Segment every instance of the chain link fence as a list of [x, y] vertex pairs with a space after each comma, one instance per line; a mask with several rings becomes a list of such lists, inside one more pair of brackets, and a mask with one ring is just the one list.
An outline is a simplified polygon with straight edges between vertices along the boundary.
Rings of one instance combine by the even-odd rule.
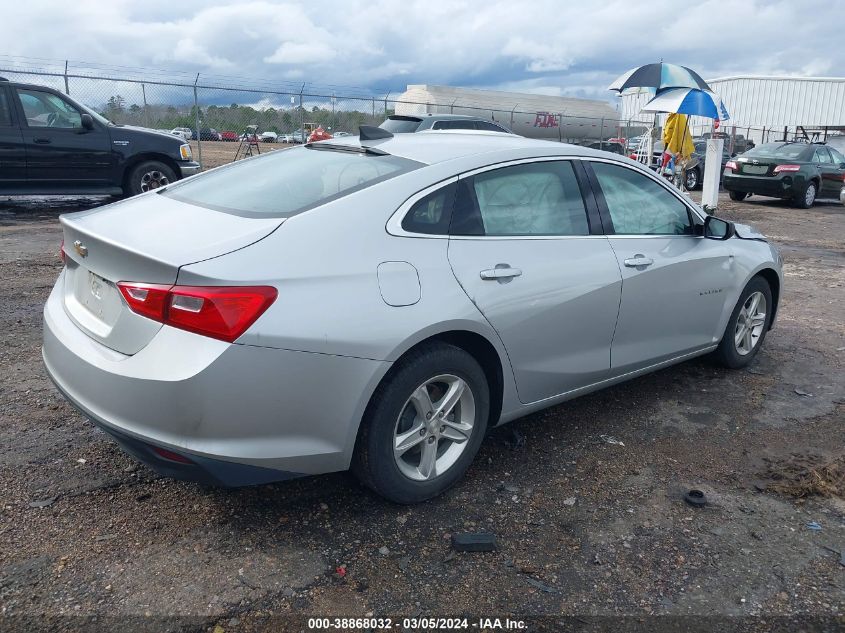
[[[378, 125], [390, 114], [469, 113], [493, 120], [525, 136], [568, 142], [628, 154], [633, 148], [630, 140], [650, 130], [654, 140], [659, 142], [663, 116], [639, 115], [634, 117], [594, 119], [561, 113], [502, 109], [492, 110], [458, 102], [445, 104], [409, 102], [384, 95], [350, 94], [305, 83], [275, 82], [237, 78], [212, 78], [160, 71], [117, 67], [73, 66], [67, 62], [11, 63], [0, 56], [0, 75], [11, 80], [48, 86], [66, 93], [116, 123], [143, 127], [172, 133], [179, 130], [191, 139], [195, 156], [206, 169], [230, 162], [244, 153], [236, 151], [244, 138], [254, 134], [259, 140], [252, 153], [278, 148], [280, 143], [300, 143], [319, 126], [332, 134], [356, 134], [360, 125]], [[800, 137], [804, 131], [798, 128], [776, 130], [728, 123], [718, 132], [726, 136], [726, 147], [731, 151], [744, 151], [749, 144]], [[690, 127], [695, 138], [706, 137], [714, 132], [710, 123], [693, 120]]]

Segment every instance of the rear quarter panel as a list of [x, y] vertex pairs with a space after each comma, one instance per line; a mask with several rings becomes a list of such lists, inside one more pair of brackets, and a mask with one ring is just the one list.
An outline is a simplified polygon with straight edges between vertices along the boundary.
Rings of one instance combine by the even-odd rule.
[[[438, 170], [423, 169], [366, 189], [319, 208], [290, 218], [273, 235], [237, 252], [184, 267], [178, 275], [179, 284], [266, 283], [278, 287], [279, 299], [238, 342], [253, 345], [393, 361], [416, 341], [439, 331], [461, 328], [496, 336], [456, 281], [446, 258], [448, 239], [396, 237], [388, 234], [385, 225], [390, 216], [409, 196], [439, 180]], [[420, 284], [420, 300], [412, 305], [396, 307], [386, 304], [379, 287], [378, 266], [384, 262], [408, 262], [416, 269]]]
[[[504, 373], [503, 403], [506, 410], [518, 403], [510, 365], [500, 339], [457, 283], [447, 259], [448, 239], [399, 237], [388, 234], [385, 223], [409, 196], [452, 175], [451, 169], [444, 168], [409, 174], [289, 219], [271, 235], [245, 249], [181, 268], [177, 284], [269, 284], [278, 288], [278, 299], [239, 340], [240, 344], [392, 362], [421, 341], [441, 333], [459, 330], [474, 332], [486, 338], [496, 348]], [[396, 307], [386, 304], [379, 287], [378, 266], [383, 262], [408, 262], [417, 270], [420, 286], [420, 300], [412, 305]], [[355, 410], [348, 413], [355, 422], [351, 442], [371, 393], [378, 384], [378, 379], [368, 386]]]

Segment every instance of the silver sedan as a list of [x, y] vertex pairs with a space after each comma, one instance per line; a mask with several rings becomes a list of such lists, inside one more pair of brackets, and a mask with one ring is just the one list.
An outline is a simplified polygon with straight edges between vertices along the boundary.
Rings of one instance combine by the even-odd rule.
[[465, 474], [488, 428], [584, 394], [710, 352], [729, 367], [744, 367], [757, 355], [774, 320], [782, 290], [781, 260], [775, 248], [753, 229], [709, 216], [653, 174], [624, 157], [568, 145], [484, 132], [431, 132], [394, 136], [370, 127], [362, 135], [286, 149], [239, 162], [100, 209], [61, 217], [65, 266], [45, 306], [43, 356], [48, 373], [67, 398], [139, 460], [168, 475], [234, 487], [352, 468], [364, 483], [392, 501], [413, 504], [441, 493]]

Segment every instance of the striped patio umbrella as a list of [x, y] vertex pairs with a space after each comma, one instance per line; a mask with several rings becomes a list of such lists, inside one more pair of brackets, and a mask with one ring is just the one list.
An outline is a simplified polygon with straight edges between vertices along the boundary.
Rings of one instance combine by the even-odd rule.
[[694, 71], [687, 67], [669, 63], [660, 62], [645, 65], [632, 69], [622, 75], [611, 84], [607, 89], [621, 92], [628, 88], [638, 87], [643, 88], [650, 88], [658, 91], [668, 88], [693, 88], [705, 90], [710, 89], [707, 83]]

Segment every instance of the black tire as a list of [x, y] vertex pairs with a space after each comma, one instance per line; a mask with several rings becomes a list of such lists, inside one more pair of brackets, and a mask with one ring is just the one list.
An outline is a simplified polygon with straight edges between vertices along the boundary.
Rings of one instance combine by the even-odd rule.
[[[759, 276], [755, 276], [749, 282], [743, 291], [729, 319], [721, 341], [715, 353], [716, 359], [722, 364], [730, 368], [737, 369], [747, 366], [756, 356], [763, 344], [771, 322], [773, 306], [771, 289], [767, 281]], [[749, 353], [743, 355], [738, 352], [735, 342], [735, 334], [737, 330], [737, 323], [741, 311], [751, 295], [756, 292], [761, 292], [766, 299], [766, 313], [762, 331], [756, 343]]]
[[744, 200], [748, 195], [746, 192], [742, 192], [731, 190], [729, 190], [729, 197], [734, 201], [740, 202]]
[[126, 195], [133, 196], [149, 190], [156, 189], [176, 181], [177, 177], [173, 169], [166, 164], [160, 161], [150, 160], [152, 161], [144, 161], [135, 166], [128, 172], [124, 188]]
[[[401, 504], [418, 503], [439, 495], [456, 483], [464, 474], [477, 453], [486, 432], [490, 406], [489, 389], [484, 371], [472, 356], [460, 348], [444, 343], [434, 343], [413, 351], [399, 361], [373, 394], [361, 424], [352, 461], [352, 471], [362, 483], [390, 501]], [[471, 391], [475, 402], [474, 424], [465, 448], [455, 462], [445, 472], [425, 481], [414, 480], [402, 473], [394, 457], [394, 435], [399, 418], [413, 392], [428, 380], [442, 374], [451, 374], [464, 380]]]
[[701, 179], [701, 175], [700, 171], [698, 167], [694, 167], [693, 169], [687, 171], [684, 185], [686, 189], [690, 191], [700, 189], [702, 185]]
[[[818, 187], [814, 181], [810, 181], [804, 185], [794, 197], [793, 202], [796, 207], [804, 209], [809, 209], [814, 205], [818, 191]], [[809, 193], [812, 188], [812, 194]]]

